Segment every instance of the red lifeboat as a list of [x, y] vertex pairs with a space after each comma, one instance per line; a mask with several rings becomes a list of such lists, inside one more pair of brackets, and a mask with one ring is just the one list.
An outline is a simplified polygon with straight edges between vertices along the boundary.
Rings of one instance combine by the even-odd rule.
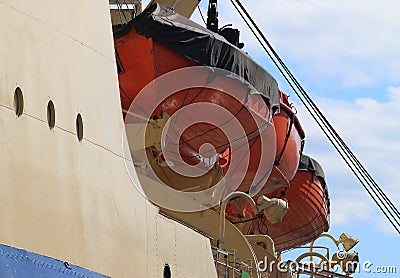
[[[329, 220], [330, 204], [327, 186], [325, 182], [323, 169], [317, 161], [303, 154], [297, 172], [289, 187], [286, 191], [286, 197], [289, 203], [289, 210], [281, 222], [270, 226], [264, 218], [260, 220], [262, 225], [259, 223], [253, 222], [250, 228], [250, 234], [268, 234], [274, 241], [276, 250], [279, 251], [290, 249], [307, 243], [318, 237], [322, 233], [328, 231], [329, 227]], [[277, 191], [277, 196], [281, 193]]]
[[[255, 194], [266, 186], [266, 182], [273, 167], [276, 150], [275, 132], [271, 119], [273, 113], [279, 110], [279, 94], [275, 80], [243, 52], [217, 35], [159, 5], [155, 4], [118, 32], [114, 32], [115, 49], [117, 57], [122, 108], [127, 123], [141, 122], [145, 118], [152, 120], [160, 119], [166, 114], [171, 119], [168, 129], [168, 142], [162, 152], [154, 148], [145, 154], [164, 163], [174, 164], [199, 165], [210, 170], [220, 167], [228, 184], [234, 186], [227, 191], [239, 190]], [[215, 74], [217, 66], [226, 70], [223, 74]], [[179, 185], [170, 182], [170, 186], [179, 189], [187, 185]], [[172, 174], [167, 168], [160, 167], [159, 172], [166, 168], [165, 175]], [[206, 151], [201, 148], [207, 143]], [[274, 186], [269, 192], [276, 191]], [[174, 180], [167, 177], [163, 180]], [[175, 19], [177, 24], [171, 24]], [[191, 107], [197, 107], [191, 112]], [[197, 68], [204, 65], [208, 67]]]
[[274, 167], [265, 187], [257, 195], [255, 199], [262, 195], [268, 195], [271, 193], [270, 188], [280, 189], [278, 188], [287, 188], [295, 175], [298, 167], [303, 147], [305, 135], [297, 116], [294, 107], [289, 102], [289, 97], [280, 91], [280, 113], [273, 116], [273, 122], [275, 127], [276, 137], [276, 151]]
[[[280, 91], [280, 112], [272, 117], [275, 129], [276, 139], [276, 149], [274, 166], [270, 175], [264, 186], [254, 198], [256, 200], [262, 195], [270, 196], [273, 193], [277, 191], [281, 192], [288, 188], [290, 183], [297, 171], [303, 147], [305, 135], [297, 116], [294, 108], [289, 102], [289, 97]], [[237, 199], [228, 203], [227, 210], [228, 218], [236, 222], [237, 217], [243, 218], [247, 211], [251, 211], [251, 209], [245, 201], [241, 199]]]

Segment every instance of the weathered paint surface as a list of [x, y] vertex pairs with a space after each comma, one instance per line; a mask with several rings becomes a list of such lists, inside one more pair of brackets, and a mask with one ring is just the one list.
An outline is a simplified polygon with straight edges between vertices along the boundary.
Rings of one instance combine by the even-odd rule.
[[[162, 277], [164, 264], [169, 263], [173, 277], [216, 277], [209, 240], [196, 232], [158, 214], [158, 209], [143, 198], [137, 191], [126, 170], [123, 152], [124, 127], [122, 118], [108, 4], [107, 0], [96, 0], [40, 1], [0, 0], [0, 209], [0, 243], [16, 247], [86, 268], [111, 277]], [[20, 86], [24, 99], [24, 110], [22, 116], [17, 117], [14, 110], [14, 90]], [[50, 99], [54, 102], [56, 126], [50, 130], [47, 121], [47, 104]], [[83, 120], [83, 141], [78, 141], [76, 134], [76, 117], [79, 112]], [[191, 256], [185, 256], [189, 252], [196, 255], [196, 260]]]

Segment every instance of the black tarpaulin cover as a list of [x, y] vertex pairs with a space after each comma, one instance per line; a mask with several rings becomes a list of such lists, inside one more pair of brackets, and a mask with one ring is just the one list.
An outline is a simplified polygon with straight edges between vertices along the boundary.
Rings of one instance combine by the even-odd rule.
[[129, 23], [125, 25], [114, 26], [114, 36], [119, 37], [124, 36], [132, 27], [140, 34], [154, 39], [173, 51], [190, 59], [200, 64], [213, 68], [220, 68], [236, 74], [241, 77], [250, 84], [253, 88], [249, 88], [249, 93], [258, 93], [263, 95], [268, 101], [273, 112], [278, 112], [280, 99], [277, 82], [270, 74], [253, 60], [244, 52], [231, 44], [221, 36], [174, 12], [172, 9], [156, 3], [143, 12]]
[[298, 168], [299, 171], [314, 171], [314, 175], [323, 179], [325, 179], [325, 177], [323, 169], [321, 165], [314, 159], [308, 156], [303, 154], [301, 157]]

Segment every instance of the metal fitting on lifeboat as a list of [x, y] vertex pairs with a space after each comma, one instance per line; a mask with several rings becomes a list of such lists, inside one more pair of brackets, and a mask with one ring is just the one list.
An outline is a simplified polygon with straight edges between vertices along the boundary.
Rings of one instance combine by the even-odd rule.
[[257, 203], [259, 211], [264, 210], [264, 214], [266, 218], [269, 222], [271, 224], [275, 224], [281, 222], [283, 218], [286, 214], [288, 210], [289, 209], [287, 200], [286, 200], [275, 198], [270, 199], [263, 195], [257, 199]]

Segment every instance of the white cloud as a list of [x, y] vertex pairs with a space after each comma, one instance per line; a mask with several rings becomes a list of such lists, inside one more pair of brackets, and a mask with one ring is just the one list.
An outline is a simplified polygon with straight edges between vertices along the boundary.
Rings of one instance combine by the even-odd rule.
[[392, 236], [398, 236], [398, 233], [388, 221], [382, 217], [380, 218], [375, 219], [375, 224], [374, 228], [379, 232], [385, 234], [383, 235]]
[[356, 190], [349, 190], [346, 192], [347, 196], [341, 196], [331, 200], [331, 226], [343, 225], [360, 220], [364, 221], [368, 221], [372, 217], [374, 210], [369, 201], [365, 196]]
[[388, 89], [388, 90], [390, 94], [391, 99], [397, 102], [400, 102], [400, 87], [396, 87], [390, 86]]

